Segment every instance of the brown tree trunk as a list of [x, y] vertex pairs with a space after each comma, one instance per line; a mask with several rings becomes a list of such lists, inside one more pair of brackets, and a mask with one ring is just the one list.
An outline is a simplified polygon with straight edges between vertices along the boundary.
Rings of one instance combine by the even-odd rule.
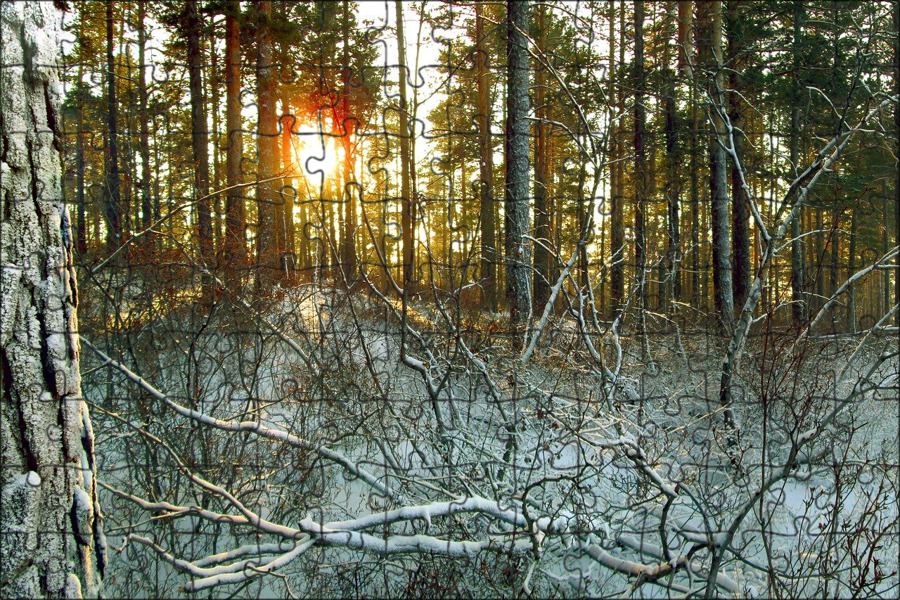
[[92, 431], [88, 409], [81, 392], [75, 271], [72, 261], [72, 232], [62, 186], [60, 91], [57, 64], [61, 40], [59, 25], [62, 21], [53, 4], [36, 2], [0, 4], [0, 29], [4, 30], [0, 81], [0, 136], [5, 141], [0, 152], [0, 212], [3, 216], [0, 249], [4, 264], [0, 303], [0, 407], [0, 498], [0, 596], [8, 598], [97, 597], [106, 565], [106, 546], [97, 491]]
[[278, 200], [282, 220], [277, 224], [283, 230], [284, 240], [283, 252], [284, 270], [293, 273], [296, 267], [295, 260], [295, 242], [294, 209], [297, 191], [294, 185], [295, 169], [292, 146], [292, 133], [295, 122], [285, 87], [281, 87], [281, 103], [282, 107], [280, 144], [282, 172], [282, 177], [279, 188], [280, 192]]
[[[791, 179], [796, 176], [799, 165], [800, 103], [800, 39], [804, 18], [803, 2], [795, 1], [793, 9], [793, 40], [792, 44], [793, 62], [792, 89], [791, 97], [789, 147], [791, 167]], [[804, 249], [805, 244], [801, 237], [801, 215], [791, 222], [791, 259], [792, 317], [794, 326], [799, 327], [805, 323], [809, 314], [808, 300], [806, 296], [807, 273]]]
[[[547, 182], [549, 178], [549, 165], [547, 151], [547, 139], [548, 129], [543, 121], [547, 118], [545, 102], [546, 74], [542, 65], [537, 65], [535, 79], [536, 122], [535, 126], [534, 169], [535, 178], [534, 193], [535, 242], [533, 254], [533, 310], [538, 314], [542, 313], [550, 296], [551, 288], [550, 282], [552, 254], [548, 248], [551, 244], [550, 217], [547, 193]], [[546, 43], [546, 9], [544, 5], [539, 5], [537, 13], [537, 42], [539, 50], [544, 51]]]
[[[219, 57], [216, 44], [217, 35], [215, 31], [215, 27], [211, 26], [208, 33], [210, 72], [208, 79], [208, 96], [211, 100], [212, 137], [213, 141], [212, 167], [213, 171], [211, 186], [215, 192], [222, 188], [221, 142], [221, 121], [220, 117], [221, 97], [221, 86], [219, 64]], [[218, 253], [223, 247], [222, 241], [223, 229], [222, 219], [224, 214], [224, 198], [222, 194], [216, 193], [211, 200], [213, 239], [213, 246]]]
[[[741, 177], [737, 165], [732, 163], [731, 178], [733, 202], [732, 214], [733, 280], [733, 303], [735, 307], [742, 308], [748, 297], [751, 276], [750, 253], [749, 204], [751, 200], [746, 194], [741, 183]], [[728, 3], [727, 18], [729, 35], [728, 40], [728, 58], [730, 91], [729, 95], [729, 118], [734, 128], [744, 129], [743, 102], [740, 92], [740, 69], [744, 60], [742, 57], [748, 44], [744, 38], [746, 34], [743, 25], [743, 8], [741, 2], [733, 1]], [[743, 164], [743, 134], [736, 132], [733, 137], [735, 152]]]
[[679, 66], [682, 77], [691, 82], [689, 104], [690, 121], [689, 130], [689, 167], [690, 208], [691, 288], [691, 305], [699, 309], [702, 305], [700, 298], [700, 261], [699, 210], [700, 206], [699, 191], [699, 167], [698, 154], [700, 150], [698, 138], [699, 122], [696, 95], [696, 85], [694, 85], [694, 70], [689, 59], [689, 53], [693, 47], [693, 3], [689, 0], [679, 0]]
[[665, 84], [665, 94], [666, 174], [665, 193], [667, 208], [667, 214], [666, 287], [665, 292], [666, 300], [665, 311], [669, 310], [669, 300], [681, 300], [681, 287], [679, 265], [681, 261], [680, 248], [680, 233], [679, 218], [681, 186], [678, 175], [678, 166], [679, 156], [677, 150], [678, 125], [675, 92], [675, 72], [668, 66], [670, 62], [669, 52], [672, 36], [672, 24], [677, 18], [674, 3], [668, 2], [666, 6], [667, 20], [665, 53], [664, 62], [667, 66], [664, 72]]
[[728, 205], [727, 170], [726, 154], [723, 144], [728, 144], [724, 122], [719, 112], [724, 106], [724, 80], [722, 66], [722, 33], [721, 0], [700, 3], [700, 20], [703, 25], [698, 42], [701, 53], [701, 63], [707, 72], [707, 91], [712, 100], [710, 125], [712, 129], [709, 139], [710, 163], [710, 213], [712, 233], [714, 302], [719, 324], [724, 332], [729, 333], [734, 319], [734, 311], [730, 254], [730, 223]]
[[480, 276], [482, 284], [484, 306], [487, 311], [496, 312], [498, 308], [498, 299], [496, 277], [496, 263], [499, 259], [498, 255], [494, 208], [493, 149], [490, 130], [491, 110], [489, 97], [491, 84], [490, 75], [487, 69], [487, 55], [484, 45], [484, 34], [483, 2], [480, 0], [475, 3], [476, 19], [476, 45], [477, 95], [479, 139], [480, 193], [480, 221], [481, 239]]
[[[610, 302], [613, 311], [621, 311], [624, 301], [624, 271], [625, 237], [623, 204], [624, 200], [623, 167], [616, 161], [612, 166], [611, 187], [611, 245], [610, 252], [613, 263], [611, 269]], [[617, 113], [622, 115], [624, 107], [624, 95], [621, 89], [616, 88], [616, 64], [611, 60], [610, 77], [614, 83], [613, 92], [617, 102]], [[617, 123], [613, 126], [612, 134], [613, 138], [612, 159], [617, 161], [621, 156], [621, 134], [625, 129]], [[620, 7], [620, 27], [619, 66], [623, 65], [624, 49], [624, 14], [625, 10], [624, 5]], [[615, 39], [613, 33], [616, 4], [610, 3], [610, 50], [612, 58], [615, 52]]]
[[[87, 250], [87, 234], [85, 196], [84, 190], [85, 186], [84, 132], [84, 94], [79, 91], [78, 100], [78, 110], [76, 140], [76, 201], [77, 215], [76, 238], [76, 250], [83, 255]], [[83, 5], [79, 5], [78, 21], [79, 25], [79, 40], [84, 39], [84, 13], [85, 9]], [[78, 81], [82, 81], [84, 62], [84, 49], [79, 46]]]
[[342, 25], [343, 41], [343, 59], [341, 116], [342, 124], [341, 128], [343, 152], [344, 210], [342, 240], [342, 261], [344, 265], [344, 273], [349, 286], [357, 279], [357, 266], [355, 238], [357, 225], [355, 198], [357, 188], [351, 185], [353, 174], [352, 142], [351, 137], [355, 128], [353, 124], [355, 120], [350, 116], [350, 75], [351, 71], [349, 50], [350, 44], [349, 33], [350, 27], [349, 0], [343, 0], [343, 21]]
[[529, 129], [527, 117], [530, 102], [529, 91], [529, 61], [525, 37], [529, 29], [529, 2], [509, 0], [507, 4], [507, 86], [505, 231], [506, 281], [506, 294], [510, 311], [510, 326], [513, 337], [513, 348], [518, 351], [524, 343], [524, 326], [528, 318], [531, 306], [529, 285], [530, 281], [531, 249], [526, 237], [529, 231]]
[[202, 76], [203, 62], [200, 41], [202, 37], [203, 22], [198, 10], [196, 0], [189, 0], [185, 5], [185, 29], [188, 59], [192, 133], [192, 150], [194, 165], [194, 196], [196, 203], [200, 256], [207, 269], [213, 266], [214, 253], [209, 195], [209, 174], [208, 127]]
[[648, 176], [646, 154], [644, 143], [645, 125], [644, 88], [646, 83], [644, 77], [644, 59], [643, 36], [644, 6], [643, 0], [636, 0], [634, 4], [634, 25], [635, 37], [632, 88], [634, 92], [634, 127], [633, 144], [635, 156], [634, 175], [635, 204], [634, 227], [635, 284], [638, 292], [637, 297], [639, 314], [638, 321], [639, 334], [642, 339], [642, 358], [647, 358], [645, 307], [647, 302], [646, 283], [647, 274], [646, 263], [646, 247], [647, 242], [645, 216], [645, 209], [648, 196]]
[[277, 231], [276, 197], [274, 183], [270, 180], [276, 175], [277, 169], [278, 139], [278, 121], [275, 108], [275, 97], [277, 74], [273, 64], [272, 32], [269, 22], [271, 15], [271, 0], [260, 0], [257, 6], [258, 24], [257, 36], [258, 130], [257, 138], [258, 146], [257, 193], [258, 211], [257, 245], [257, 285], [262, 289], [268, 289], [268, 284], [278, 277], [281, 270], [280, 241]]
[[247, 253], [244, 234], [245, 222], [243, 188], [239, 187], [243, 182], [243, 174], [241, 164], [243, 149], [240, 92], [241, 88], [240, 55], [240, 3], [236, 0], [229, 0], [226, 9], [226, 132], [227, 137], [226, 164], [226, 185], [228, 189], [225, 210], [225, 259], [227, 266], [226, 277], [230, 285], [240, 282], [239, 270], [247, 266]]
[[414, 201], [411, 195], [410, 176], [412, 168], [408, 122], [408, 101], [406, 83], [408, 74], [403, 22], [403, 10], [401, 0], [395, 0], [398, 48], [400, 67], [399, 71], [400, 109], [400, 124], [401, 200], [402, 254], [403, 274], [403, 286], [404, 294], [408, 295], [413, 292], [415, 269], [415, 236], [413, 215]]
[[[138, 7], [138, 38], [139, 60], [138, 92], [139, 96], [140, 130], [140, 153], [142, 165], [141, 170], [141, 199], [142, 227], [146, 229], [150, 228], [152, 223], [151, 175], [150, 160], [149, 129], [148, 94], [146, 80], [145, 50], [146, 44], [146, 4], [144, 0], [140, 0]], [[148, 236], [148, 240], [153, 239]]]
[[120, 194], [118, 166], [117, 108], [116, 93], [116, 77], [113, 53], [113, 33], [114, 29], [113, 8], [113, 3], [109, 1], [106, 5], [106, 29], [107, 73], [108, 94], [107, 98], [108, 136], [107, 181], [105, 214], [107, 225], [107, 248], [110, 253], [118, 248], [122, 241], [122, 208]]

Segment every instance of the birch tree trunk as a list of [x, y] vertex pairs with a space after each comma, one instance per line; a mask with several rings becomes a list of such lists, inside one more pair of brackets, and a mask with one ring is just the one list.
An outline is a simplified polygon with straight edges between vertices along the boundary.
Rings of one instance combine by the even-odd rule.
[[52, 4], [35, 2], [0, 4], [2, 40], [0, 78], [0, 215], [0, 258], [3, 294], [0, 298], [0, 473], [0, 596], [35, 598], [97, 596], [105, 564], [105, 542], [97, 497], [92, 431], [86, 405], [81, 396], [76, 308], [77, 294], [72, 256], [72, 233], [68, 212], [62, 201], [61, 131], [59, 113], [62, 89], [55, 67], [60, 46], [60, 16]]

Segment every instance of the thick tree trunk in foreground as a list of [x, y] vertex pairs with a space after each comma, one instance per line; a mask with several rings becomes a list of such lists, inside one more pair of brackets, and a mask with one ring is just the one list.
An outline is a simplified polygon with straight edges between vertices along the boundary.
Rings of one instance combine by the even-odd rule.
[[527, 118], [529, 107], [529, 62], [526, 43], [523, 33], [527, 34], [530, 8], [527, 1], [508, 1], [507, 6], [508, 15], [507, 72], [506, 173], [505, 226], [505, 248], [507, 264], [506, 275], [506, 295], [510, 309], [510, 323], [514, 349], [520, 349], [523, 343], [524, 327], [530, 312], [530, 285], [531, 249], [526, 237], [529, 232], [529, 127]]
[[30, 598], [96, 596], [105, 564], [105, 546], [96, 491], [92, 433], [86, 405], [81, 396], [76, 311], [77, 295], [72, 261], [72, 230], [62, 198], [61, 135], [58, 111], [62, 87], [52, 66], [58, 61], [60, 16], [51, 3], [4, 3], [0, 8], [3, 62], [0, 74], [0, 135], [3, 141], [0, 162], [0, 212], [3, 216], [0, 238], [3, 293], [0, 297], [0, 443], [2, 500], [0, 504], [0, 596]]

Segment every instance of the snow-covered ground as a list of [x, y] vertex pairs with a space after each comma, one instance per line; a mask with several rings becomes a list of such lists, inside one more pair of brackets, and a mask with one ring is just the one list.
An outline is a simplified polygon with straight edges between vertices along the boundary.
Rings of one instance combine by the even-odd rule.
[[[110, 594], [173, 595], [178, 587], [231, 571], [246, 576], [213, 592], [263, 596], [436, 595], [506, 596], [529, 590], [538, 596], [647, 597], [702, 593], [713, 566], [723, 595], [895, 596], [898, 590], [898, 388], [861, 392], [832, 416], [862, 378], [853, 376], [835, 386], [811, 359], [797, 364], [749, 351], [743, 360], [737, 406], [739, 431], [725, 429], [718, 400], [719, 347], [714, 339], [666, 334], [650, 340], [657, 368], [646, 369], [636, 340], [596, 336], [600, 365], [571, 321], [558, 324], [526, 365], [489, 335], [424, 301], [409, 307], [404, 349], [399, 303], [306, 286], [291, 289], [263, 315], [219, 315], [197, 336], [186, 316], [171, 316], [140, 335], [160, 341], [153, 352], [133, 352], [131, 368], [168, 397], [163, 402], [113, 370], [86, 371], [85, 395], [115, 416], [95, 410], [101, 481], [151, 502], [166, 501], [189, 510], [141, 508], [119, 495], [104, 493], [110, 545], [122, 547], [128, 533], [155, 540], [157, 551], [133, 537], [113, 559]], [[199, 509], [227, 515], [241, 514], [238, 505], [285, 531], [203, 517]], [[874, 382], [897, 375], [897, 361], [893, 356], [866, 378]], [[187, 478], [188, 472], [228, 491], [233, 501]], [[256, 577], [253, 569], [287, 556], [274, 574]], [[255, 543], [258, 551], [222, 558], [209, 556]], [[880, 341], [855, 366], [863, 371], [877, 360]], [[172, 558], [205, 570], [186, 576], [187, 567]], [[617, 365], [616, 340], [626, 351]], [[150, 435], [170, 445], [166, 451]]]

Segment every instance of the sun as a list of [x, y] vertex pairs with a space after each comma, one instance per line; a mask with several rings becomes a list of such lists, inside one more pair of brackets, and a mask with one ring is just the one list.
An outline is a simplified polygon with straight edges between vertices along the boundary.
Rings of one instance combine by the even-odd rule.
[[313, 127], [300, 127], [297, 135], [292, 136], [294, 153], [301, 170], [306, 177], [317, 177], [322, 176], [327, 179], [333, 176], [338, 171], [340, 149], [333, 138], [326, 135], [320, 135]]

